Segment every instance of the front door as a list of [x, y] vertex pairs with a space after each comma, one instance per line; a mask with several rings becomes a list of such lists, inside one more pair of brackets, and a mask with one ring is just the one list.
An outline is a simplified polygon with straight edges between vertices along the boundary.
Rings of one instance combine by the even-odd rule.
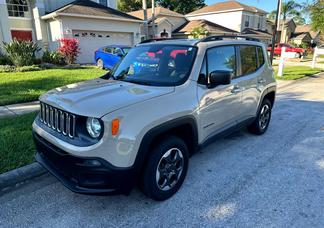
[[[201, 131], [203, 140], [210, 136], [234, 125], [241, 114], [241, 106], [242, 92], [239, 86], [239, 79], [235, 79], [236, 73], [237, 75], [235, 48], [234, 46], [221, 46], [207, 50], [200, 78], [198, 88], [198, 92], [200, 120]], [[231, 84], [227, 85], [220, 85], [214, 88], [207, 88], [206, 85], [208, 79], [202, 81], [201, 77], [208, 75], [211, 71], [220, 70], [232, 71], [233, 74]]]

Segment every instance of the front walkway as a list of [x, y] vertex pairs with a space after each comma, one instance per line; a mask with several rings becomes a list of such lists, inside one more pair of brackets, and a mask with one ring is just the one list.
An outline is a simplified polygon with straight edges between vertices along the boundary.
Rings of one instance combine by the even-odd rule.
[[38, 101], [34, 101], [34, 102], [25, 103], [9, 105], [5, 106], [0, 106], [0, 118], [5, 117], [12, 117], [32, 112], [39, 110], [39, 103]]

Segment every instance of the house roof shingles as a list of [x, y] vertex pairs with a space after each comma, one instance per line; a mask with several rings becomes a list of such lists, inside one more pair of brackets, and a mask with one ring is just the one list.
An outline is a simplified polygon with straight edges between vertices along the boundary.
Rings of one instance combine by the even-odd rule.
[[311, 25], [305, 24], [307, 25], [298, 25], [295, 30], [295, 33], [304, 33], [308, 32], [310, 35], [312, 39], [316, 38], [316, 36], [321, 32], [317, 31], [312, 30], [312, 29]]
[[261, 9], [257, 8], [253, 6], [249, 6], [236, 1], [225, 1], [227, 2], [222, 2], [207, 6], [197, 10], [186, 15], [189, 16], [190, 16], [202, 14], [213, 12], [227, 11], [232, 10], [241, 10], [258, 13], [265, 14], [267, 14], [267, 12]]
[[267, 32], [268, 31], [258, 30], [260, 29], [245, 28], [242, 32], [242, 34], [249, 35], [261, 36], [269, 38], [273, 37], [271, 36], [273, 35]]
[[206, 20], [192, 20], [194, 21], [189, 21], [184, 24], [172, 32], [175, 33], [182, 33], [187, 34], [191, 32], [194, 28], [201, 27], [205, 28], [208, 32], [213, 33], [239, 33], [236, 31], [211, 22]]
[[135, 20], [139, 20], [141, 19], [114, 9], [110, 8], [89, 0], [77, 0], [64, 6], [52, 12], [46, 14], [57, 13], [71, 14], [95, 16], [103, 17], [107, 17], [125, 19]]
[[[162, 7], [156, 7], [155, 10], [155, 17], [159, 16], [160, 15], [165, 15], [179, 17], [186, 17], [183, 15], [178, 13]], [[143, 10], [137, 10], [139, 11], [134, 11], [127, 13], [130, 15], [141, 19], [144, 20], [144, 14]], [[147, 10], [147, 14], [148, 20], [151, 20], [152, 18], [152, 9], [150, 8], [148, 9]]]

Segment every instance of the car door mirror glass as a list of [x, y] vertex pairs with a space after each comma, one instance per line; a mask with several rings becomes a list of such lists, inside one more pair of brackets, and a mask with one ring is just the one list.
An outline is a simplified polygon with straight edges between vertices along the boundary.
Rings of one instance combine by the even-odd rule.
[[216, 70], [218, 71], [214, 71], [209, 74], [209, 81], [208, 86], [209, 88], [213, 88], [219, 85], [227, 85], [231, 83], [231, 77], [233, 73], [232, 71]]

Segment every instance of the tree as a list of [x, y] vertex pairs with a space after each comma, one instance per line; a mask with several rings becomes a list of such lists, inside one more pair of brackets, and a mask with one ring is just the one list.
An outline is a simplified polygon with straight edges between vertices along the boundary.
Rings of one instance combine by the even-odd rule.
[[182, 14], [186, 14], [201, 8], [205, 6], [205, 4], [204, 0], [156, 0], [157, 4], [161, 6], [162, 7], [166, 8], [179, 13]]
[[[143, 9], [142, 8], [142, 0], [118, 0], [118, 8], [120, 11], [127, 12], [135, 11]], [[147, 3], [148, 6], [151, 6], [151, 0], [148, 0]]]
[[317, 31], [319, 30], [322, 32], [324, 32], [324, 1], [322, 0], [317, 0], [311, 5], [310, 10], [310, 15], [312, 28]]
[[190, 37], [194, 39], [199, 39], [207, 36], [208, 35], [208, 31], [203, 27], [197, 27], [193, 28], [190, 34]]

